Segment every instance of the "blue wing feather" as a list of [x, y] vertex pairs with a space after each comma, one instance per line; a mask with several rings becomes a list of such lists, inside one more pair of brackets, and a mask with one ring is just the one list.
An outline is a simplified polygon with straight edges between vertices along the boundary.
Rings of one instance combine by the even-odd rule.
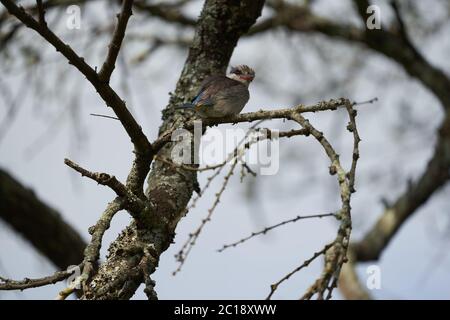
[[213, 106], [214, 104], [214, 103], [207, 89], [207, 88], [204, 90], [203, 90], [193, 99], [192, 104], [195, 106]]
[[194, 105], [198, 103], [202, 96], [203, 92], [199, 92], [199, 94], [192, 100], [192, 104]]

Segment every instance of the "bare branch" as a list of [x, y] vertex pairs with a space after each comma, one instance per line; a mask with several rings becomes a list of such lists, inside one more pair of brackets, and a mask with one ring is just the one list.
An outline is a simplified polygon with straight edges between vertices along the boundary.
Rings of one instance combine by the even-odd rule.
[[390, 206], [386, 208], [372, 228], [366, 234], [362, 240], [352, 245], [355, 252], [355, 261], [366, 261], [377, 260], [403, 224], [417, 209], [428, 201], [433, 194], [449, 181], [450, 177], [450, 114], [447, 114], [445, 119], [438, 131], [438, 138], [433, 156], [429, 161], [425, 170], [415, 183], [410, 184], [407, 190]]
[[[175, 163], [171, 160], [167, 158], [163, 158], [156, 155], [154, 159], [162, 162], [169, 165], [174, 168], [177, 168], [189, 171], [198, 172], [202, 172], [212, 170], [214, 170], [223, 166], [235, 157], [237, 156], [240, 151], [239, 147], [242, 143], [241, 141], [235, 149], [225, 160], [217, 164], [213, 165], [208, 165], [203, 167], [199, 167], [194, 165], [188, 165]], [[277, 138], [290, 138], [296, 136], [303, 135], [307, 136], [309, 134], [308, 130], [304, 129], [294, 129], [289, 131], [277, 132]], [[257, 137], [255, 141], [248, 142], [243, 145], [242, 149], [250, 149], [251, 144], [267, 139], [273, 139], [273, 134], [271, 129], [265, 128], [260, 128], [258, 131], [264, 130], [265, 134]], [[255, 175], [245, 163], [242, 165], [247, 168], [248, 171]]]
[[113, 176], [106, 173], [91, 172], [81, 167], [77, 164], [67, 158], [63, 161], [66, 165], [78, 172], [83, 176], [85, 176], [95, 181], [99, 184], [106, 186], [110, 188], [120, 197], [124, 198], [127, 208], [136, 215], [143, 210], [145, 206], [144, 202], [135, 195], [124, 185]]
[[106, 59], [103, 64], [99, 73], [98, 74], [99, 79], [104, 82], [108, 83], [110, 79], [112, 73], [115, 67], [116, 60], [120, 50], [122, 42], [125, 36], [125, 32], [127, 25], [129, 19], [132, 14], [132, 10], [133, 0], [124, 0], [122, 3], [121, 13], [117, 15], [118, 22], [116, 25], [109, 47], [108, 53]]
[[356, 271], [356, 262], [354, 258], [354, 255], [351, 244], [347, 252], [348, 262], [343, 265], [339, 279], [339, 289], [345, 298], [349, 300], [368, 300], [372, 299], [372, 298], [368, 291], [366, 286], [361, 282]]
[[254, 112], [239, 114], [233, 117], [229, 117], [216, 119], [204, 119], [203, 122], [204, 125], [211, 126], [224, 123], [233, 123], [250, 122], [265, 119], [284, 119], [293, 120], [293, 115], [298, 114], [323, 111], [330, 110], [335, 110], [340, 107], [344, 107], [348, 103], [348, 99], [342, 98], [337, 99], [332, 99], [328, 101], [323, 101], [311, 106], [306, 106], [302, 104], [292, 107], [293, 108], [278, 109], [267, 111], [262, 110]]
[[118, 118], [111, 116], [101, 114], [91, 113], [90, 114], [90, 115], [98, 117], [99, 117], [115, 120], [119, 120]]
[[370, 2], [367, 0], [353, 0], [353, 2], [356, 7], [357, 12], [364, 24], [366, 22], [369, 15], [368, 11], [367, 13], [367, 9], [370, 5]]
[[103, 236], [107, 229], [109, 229], [111, 221], [115, 214], [124, 208], [122, 201], [117, 197], [113, 202], [109, 203], [107, 207], [101, 216], [98, 220], [95, 225], [89, 228], [89, 232], [92, 236], [90, 242], [86, 248], [84, 253], [83, 268], [83, 272], [81, 276], [83, 288], [83, 292], [87, 292], [87, 284], [94, 270], [94, 266], [96, 265], [99, 258], [102, 242]]
[[211, 185], [212, 181], [220, 174], [224, 167], [225, 166], [220, 166], [211, 176], [207, 177], [207, 181], [205, 185], [195, 197], [194, 197], [189, 206], [187, 206], [182, 215], [186, 215], [192, 208], [195, 208], [198, 201], [204, 194]]
[[124, 185], [115, 178], [115, 176], [110, 176], [109, 174], [105, 173], [91, 172], [81, 167], [77, 164], [70, 160], [66, 158], [64, 159], [64, 163], [71, 168], [78, 172], [83, 176], [85, 176], [95, 181], [99, 184], [110, 187], [118, 196], [123, 197], [127, 197], [128, 191]]
[[[326, 290], [328, 292], [327, 299], [331, 298], [331, 294], [338, 280], [341, 267], [346, 260], [346, 254], [351, 231], [350, 199], [352, 190], [350, 184], [349, 177], [340, 164], [339, 157], [331, 145], [321, 132], [316, 129], [300, 114], [293, 114], [292, 119], [299, 123], [303, 128], [307, 129], [314, 138], [320, 143], [331, 162], [330, 169], [330, 174], [335, 175], [336, 173], [341, 195], [342, 207], [338, 215], [341, 222], [339, 227], [337, 236], [333, 244], [326, 253], [325, 258], [325, 266], [321, 276], [320, 276], [303, 297], [307, 299], [311, 298], [314, 294], [318, 293], [318, 299], [323, 299]], [[346, 105], [351, 106], [350, 102], [346, 100]], [[354, 161], [357, 161], [357, 158], [353, 157]]]
[[[261, 128], [255, 128], [266, 119], [263, 119], [253, 124], [232, 152], [230, 152], [224, 161], [214, 166], [211, 166], [212, 169], [218, 169], [212, 176], [207, 179], [207, 183], [204, 188], [192, 202], [190, 206], [186, 208], [183, 215], [185, 215], [191, 208], [195, 207], [196, 203], [210, 185], [211, 181], [220, 174], [227, 162], [232, 161], [232, 166], [227, 176], [231, 176], [238, 161], [240, 161], [242, 166], [241, 177], [241, 182], [245, 175], [244, 169], [252, 175], [256, 176], [256, 172], [255, 174], [242, 159], [245, 150], [249, 149], [251, 145], [259, 142], [265, 139], [272, 139], [274, 136], [269, 129]], [[180, 250], [175, 256], [180, 263], [180, 265], [174, 273], [175, 274], [180, 271], [197, 239], [204, 226], [210, 219], [212, 215], [212, 211], [215, 207], [218, 203], [219, 199], [225, 188], [228, 182], [228, 178], [226, 176], [221, 190], [216, 195], [216, 201], [213, 206], [212, 210], [210, 208], [207, 218], [203, 220], [201, 225], [197, 228], [195, 232], [191, 233], [186, 241]], [[298, 130], [293, 130], [281, 133], [279, 136], [286, 137], [291, 137], [297, 135], [306, 135], [310, 133], [307, 130], [302, 129]], [[265, 134], [254, 137], [251, 137], [246, 143], [246, 141], [252, 133], [263, 130]], [[172, 166], [176, 166], [176, 164], [169, 162]], [[207, 169], [210, 167], [206, 167], [203, 169]], [[188, 168], [192, 171], [193, 168]]]
[[357, 106], [367, 104], [372, 104], [378, 101], [378, 98], [376, 97], [365, 101], [355, 102], [352, 103], [352, 106]]
[[[37, 197], [35, 193], [28, 187], [23, 185], [6, 172], [0, 169], [0, 218], [31, 243], [36, 249], [39, 252], [55, 265], [60, 270], [64, 270], [67, 266], [78, 264], [83, 258], [83, 251], [86, 246], [85, 242], [77, 230], [76, 230], [64, 220], [61, 214]], [[52, 229], [52, 233], [47, 231]]]
[[311, 258], [304, 261], [301, 265], [290, 272], [278, 281], [270, 286], [270, 292], [268, 296], [267, 295], [266, 300], [270, 300], [273, 295], [278, 288], [280, 284], [287, 280], [293, 275], [301, 270], [306, 267], [318, 257], [322, 255], [323, 254], [325, 254], [328, 249], [333, 246], [334, 242], [326, 245], [323, 249], [315, 253], [314, 254]]
[[318, 214], [312, 215], [298, 216], [294, 218], [286, 220], [271, 226], [265, 228], [257, 232], [253, 232], [248, 236], [237, 241], [232, 243], [223, 245], [224, 246], [216, 251], [221, 252], [227, 249], [227, 248], [234, 247], [247, 241], [259, 235], [264, 235], [270, 231], [277, 228], [290, 223], [294, 223], [300, 220], [316, 218], [320, 218], [332, 216], [336, 217], [336, 213], [328, 213], [324, 214]]
[[208, 211], [207, 217], [203, 219], [200, 225], [194, 232], [189, 235], [188, 240], [184, 244], [180, 250], [175, 256], [179, 264], [178, 268], [172, 274], [175, 275], [180, 271], [186, 260], [189, 254], [205, 225], [209, 222], [214, 211], [218, 205], [221, 197], [228, 183], [230, 178], [233, 174], [236, 166], [239, 160], [235, 158], [226, 176], [225, 174], [223, 183], [219, 191], [215, 196], [215, 200], [212, 206]]
[[197, 167], [193, 165], [186, 165], [181, 163], [181, 164], [176, 163], [169, 159], [160, 157], [161, 156], [155, 156], [154, 159], [162, 162], [169, 165], [174, 168], [177, 168], [189, 171], [200, 172], [212, 170], [214, 170], [226, 164], [226, 161], [215, 165], [210, 165], [202, 167]]
[[401, 15], [399, 4], [397, 0], [391, 0], [390, 3], [395, 15], [396, 21], [398, 25], [399, 33], [399, 35], [404, 42], [416, 55], [420, 55], [420, 54], [412, 42], [410, 37], [409, 37], [407, 28], [404, 21], [402, 14]]
[[141, 11], [146, 12], [153, 16], [157, 17], [167, 22], [172, 23], [176, 23], [185, 26], [195, 26], [197, 21], [186, 16], [181, 13], [178, 7], [174, 7], [169, 4], [150, 4], [143, 1], [136, 1], [134, 6]]
[[350, 192], [355, 192], [355, 188], [354, 188], [356, 169], [357, 162], [359, 158], [359, 143], [361, 140], [357, 128], [356, 123], [356, 119], [357, 111], [353, 109], [351, 104], [347, 103], [346, 107], [350, 120], [347, 126], [347, 130], [353, 134], [353, 138], [354, 142], [353, 147], [352, 161], [351, 168], [348, 174], [349, 178], [349, 184]]
[[[292, 116], [295, 114], [333, 110], [343, 107], [350, 103], [348, 99], [342, 98], [337, 99], [332, 99], [328, 101], [322, 101], [316, 104], [308, 106], [300, 105], [290, 108], [284, 108], [266, 111], [262, 110], [255, 112], [243, 113], [232, 117], [218, 118], [202, 119], [202, 126], [214, 126], [220, 124], [229, 123], [234, 124], [238, 123], [272, 119], [283, 119], [292, 120]], [[154, 152], [158, 152], [164, 145], [171, 141], [172, 133], [176, 130], [181, 128], [190, 129], [194, 128], [194, 121], [199, 121], [196, 119], [184, 123], [179, 127], [172, 127], [161, 134], [152, 144]], [[285, 132], [280, 132], [280, 137], [291, 137], [297, 135], [309, 135], [308, 130], [306, 128], [295, 131]]]
[[40, 287], [56, 283], [65, 280], [73, 274], [75, 270], [71, 269], [70, 271], [59, 271], [50, 276], [45, 277], [36, 279], [30, 279], [26, 278], [22, 281], [12, 280], [0, 277], [0, 290], [22, 290], [32, 288]]
[[38, 10], [39, 22], [41, 25], [45, 27], [47, 24], [45, 20], [45, 10], [43, 5], [42, 0], [37, 0], [37, 6]]
[[[301, 114], [295, 113], [290, 117], [297, 122], [305, 129], [320, 143], [331, 162], [330, 171], [330, 175], [337, 175], [341, 195], [342, 207], [337, 216], [341, 222], [335, 240], [313, 256], [312, 260], [307, 260], [308, 263], [323, 253], [325, 256], [325, 265], [321, 275], [307, 291], [301, 299], [310, 299], [316, 294], [319, 299], [330, 299], [334, 288], [336, 288], [342, 266], [346, 261], [351, 229], [350, 199], [353, 189], [356, 164], [359, 157], [358, 146], [360, 141], [356, 126], [355, 118], [356, 114], [353, 109], [353, 105], [348, 99], [345, 103], [349, 116], [350, 122], [347, 130], [353, 133], [354, 140], [353, 157], [351, 168], [349, 172], [345, 172], [340, 163], [338, 155], [323, 134], [312, 126]], [[270, 299], [280, 283], [286, 280], [293, 274], [299, 271], [305, 265], [302, 265], [284, 277], [277, 283], [271, 287], [271, 292], [267, 298]]]
[[79, 281], [73, 281], [72, 283], [67, 286], [67, 287], [60, 291], [55, 299], [56, 300], [64, 300], [70, 295], [76, 291], [76, 287]]

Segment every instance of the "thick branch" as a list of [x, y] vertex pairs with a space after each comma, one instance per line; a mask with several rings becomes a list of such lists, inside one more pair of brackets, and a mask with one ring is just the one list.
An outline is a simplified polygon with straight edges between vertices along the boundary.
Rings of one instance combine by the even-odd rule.
[[429, 198], [449, 180], [450, 176], [450, 114], [447, 115], [439, 131], [438, 140], [435, 147], [435, 151], [425, 170], [415, 183], [411, 183], [405, 193], [398, 198], [395, 203], [387, 208], [374, 226], [365, 236], [361, 241], [353, 245], [356, 261], [363, 261], [377, 260], [404, 222], [407, 219], [421, 206], [427, 202]]
[[28, 189], [3, 170], [0, 170], [0, 217], [15, 230], [22, 235], [41, 253], [57, 266], [60, 270], [65, 269], [70, 265], [77, 265], [83, 258], [83, 251], [86, 245], [79, 233], [64, 221], [58, 212], [41, 201], [32, 190]]
[[[393, 60], [403, 67], [408, 74], [422, 82], [427, 88], [437, 96], [445, 109], [450, 109], [450, 80], [443, 71], [431, 65], [414, 47], [406, 35], [406, 31], [398, 28], [394, 28], [397, 32], [386, 29], [375, 29], [371, 30], [358, 28], [351, 25], [342, 24], [316, 15], [311, 12], [308, 7], [283, 2], [282, 6], [276, 7], [276, 14], [257, 25], [249, 32], [255, 34], [279, 27], [284, 27], [292, 31], [307, 33], [313, 32], [317, 32], [333, 38], [336, 38], [351, 42], [361, 43], [374, 51], [383, 55]], [[355, 0], [356, 7], [365, 25], [367, 15], [366, 11], [369, 4], [368, 0]]]
[[352, 246], [350, 246], [347, 255], [348, 261], [344, 264], [342, 268], [341, 273], [339, 280], [339, 290], [347, 300], [368, 300], [372, 299], [372, 298], [364, 284], [362, 284], [356, 271], [356, 266], [353, 253]]
[[196, 26], [196, 21], [186, 16], [180, 12], [179, 8], [174, 8], [170, 6], [170, 4], [165, 5], [163, 4], [150, 4], [143, 1], [136, 1], [134, 6], [141, 11], [146, 12], [153, 16], [157, 17], [167, 22], [172, 23], [176, 23], [185, 26]]

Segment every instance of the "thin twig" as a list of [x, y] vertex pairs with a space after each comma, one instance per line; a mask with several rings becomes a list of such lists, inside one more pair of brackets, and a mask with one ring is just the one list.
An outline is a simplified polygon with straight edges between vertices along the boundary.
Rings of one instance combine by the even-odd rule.
[[356, 169], [357, 162], [359, 158], [359, 144], [361, 140], [357, 129], [356, 122], [357, 110], [353, 109], [351, 104], [347, 104], [346, 107], [349, 117], [349, 122], [347, 126], [347, 130], [353, 134], [353, 138], [354, 142], [353, 144], [352, 161], [351, 168], [348, 174], [349, 176], [349, 184], [350, 190], [353, 194], [355, 192], [355, 188], [354, 188]]
[[71, 168], [78, 172], [83, 176], [85, 176], [93, 180], [102, 185], [107, 186], [113, 190], [117, 195], [117, 196], [122, 197], [126, 201], [127, 207], [132, 213], [137, 214], [142, 211], [145, 206], [144, 202], [135, 195], [123, 184], [114, 177], [106, 173], [92, 172], [85, 169], [80, 166], [72, 161], [66, 158], [64, 159], [64, 163]]
[[318, 257], [326, 253], [326, 251], [334, 244], [332, 243], [326, 245], [323, 249], [315, 253], [314, 254], [311, 258], [306, 260], [299, 266], [287, 274], [282, 278], [278, 281], [270, 286], [270, 292], [268, 296], [267, 295], [266, 300], [270, 300], [273, 295], [278, 288], [280, 284], [287, 280], [293, 275], [301, 270], [306, 267]]
[[0, 290], [22, 290], [30, 288], [34, 288], [54, 284], [68, 278], [76, 271], [72, 269], [68, 271], [60, 271], [56, 272], [52, 275], [46, 277], [34, 279], [25, 278], [25, 279], [20, 281], [16, 280], [7, 279], [0, 276]]
[[[189, 171], [200, 172], [214, 170], [218, 168], [223, 166], [243, 151], [239, 147], [243, 144], [240, 142], [233, 152], [230, 153], [226, 159], [219, 163], [214, 165], [209, 165], [202, 167], [197, 167], [190, 165], [176, 163], [169, 159], [156, 155], [154, 157], [155, 160], [160, 161], [169, 165], [173, 167]], [[271, 139], [274, 137], [273, 130], [266, 128], [260, 128], [254, 132], [263, 131], [263, 135], [259, 136], [252, 140], [244, 144], [243, 149], [249, 149], [251, 145], [257, 142], [262, 141], [266, 139]], [[292, 130], [280, 132], [277, 132], [276, 137], [281, 138], [285, 137], [288, 138], [300, 135], [309, 135], [308, 130], [302, 129]], [[245, 162], [241, 164], [246, 168], [248, 172], [255, 176], [257, 174], [251, 170]], [[244, 140], [252, 133], [251, 128], [244, 138]]]
[[265, 235], [266, 233], [286, 224], [293, 223], [294, 223], [300, 220], [315, 218], [321, 218], [326, 217], [333, 216], [337, 217], [335, 213], [328, 213], [324, 214], [318, 214], [312, 215], [298, 216], [294, 218], [287, 220], [281, 222], [271, 226], [264, 228], [264, 229], [257, 232], [253, 232], [248, 236], [237, 241], [232, 243], [223, 245], [224, 246], [216, 251], [221, 252], [227, 249], [227, 248], [234, 247], [247, 241], [254, 237], [258, 236], [259, 235]]
[[[202, 119], [202, 126], [214, 126], [227, 123], [232, 124], [247, 122], [260, 121], [272, 119], [284, 119], [293, 120], [292, 118], [294, 114], [310, 113], [311, 112], [330, 111], [344, 107], [349, 99], [340, 98], [338, 99], [332, 99], [328, 101], [323, 101], [316, 104], [307, 106], [303, 105], [299, 105], [289, 108], [279, 109], [266, 111], [262, 110], [255, 112], [243, 113], [231, 117], [221, 118]], [[161, 134], [157, 139], [152, 142], [153, 150], [155, 153], [161, 149], [166, 143], [171, 142], [173, 132], [182, 128], [189, 130], [190, 129], [194, 128], [194, 121], [187, 121], [182, 127], [176, 127], [169, 129]], [[283, 133], [287, 138], [295, 135], [309, 135], [309, 132], [305, 129], [300, 129], [298, 130], [293, 130]], [[279, 136], [282, 137], [281, 131]]]
[[119, 120], [120, 122], [120, 119], [116, 117], [106, 115], [93, 113], [90, 113], [90, 115], [98, 117], [109, 118], [107, 119]]
[[[345, 262], [351, 230], [350, 198], [353, 191], [354, 177], [356, 167], [356, 163], [359, 157], [358, 146], [360, 140], [356, 130], [355, 115], [353, 111], [351, 102], [347, 99], [344, 99], [344, 104], [349, 112], [350, 122], [349, 130], [353, 128], [354, 140], [354, 145], [352, 165], [352, 169], [347, 173], [342, 167], [338, 155], [328, 140], [324, 137], [323, 133], [314, 128], [307, 119], [300, 114], [293, 114], [292, 119], [299, 123], [303, 128], [307, 129], [314, 138], [321, 144], [331, 163], [330, 170], [330, 175], [336, 175], [340, 190], [342, 206], [337, 215], [340, 220], [340, 223], [337, 234], [332, 246], [327, 251], [325, 255], [325, 265], [322, 274], [306, 292], [303, 297], [305, 299], [310, 299], [314, 294], [318, 294], [318, 299], [330, 299], [333, 290], [337, 285], [338, 280], [341, 268]], [[326, 291], [329, 293], [325, 296]]]
[[208, 215], [202, 221], [200, 225], [194, 232], [190, 234], [188, 239], [180, 250], [176, 255], [176, 258], [179, 263], [179, 265], [173, 273], [174, 276], [180, 271], [186, 260], [191, 250], [195, 244], [200, 234], [206, 223], [210, 221], [213, 213], [220, 201], [220, 199], [228, 183], [230, 178], [233, 174], [235, 168], [238, 162], [235, 158], [227, 174], [224, 178], [224, 181], [219, 191], [215, 196], [215, 200], [212, 206], [208, 211]]
[[189, 171], [200, 172], [212, 170], [214, 170], [225, 165], [227, 162], [226, 160], [218, 164], [209, 166], [200, 167], [196, 167], [189, 165], [176, 163], [169, 159], [161, 157], [162, 156], [154, 155], [154, 160], [160, 161], [173, 167], [173, 168], [177, 168]]
[[369, 100], [358, 102], [354, 102], [353, 101], [352, 106], [358, 106], [368, 104], [373, 104], [373, 103], [378, 101], [378, 98], [376, 97], [374, 98], [373, 98]]

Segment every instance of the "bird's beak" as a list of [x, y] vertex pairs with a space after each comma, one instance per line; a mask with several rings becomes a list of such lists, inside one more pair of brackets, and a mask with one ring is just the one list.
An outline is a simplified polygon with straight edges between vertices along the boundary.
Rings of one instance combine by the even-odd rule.
[[255, 78], [253, 76], [247, 75], [242, 75], [241, 78], [247, 81], [251, 81]]

